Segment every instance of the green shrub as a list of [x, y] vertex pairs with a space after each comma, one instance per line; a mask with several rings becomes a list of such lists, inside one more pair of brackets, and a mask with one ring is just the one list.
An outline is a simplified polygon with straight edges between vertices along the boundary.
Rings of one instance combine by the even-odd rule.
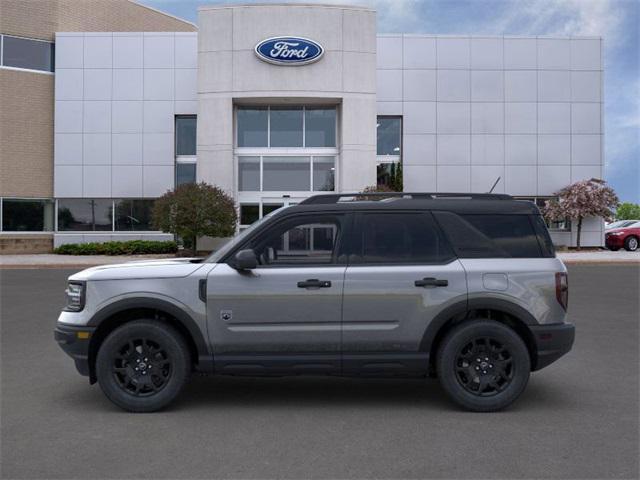
[[68, 255], [128, 255], [151, 254], [168, 254], [177, 252], [177, 245], [175, 241], [160, 241], [138, 240], [130, 241], [113, 241], [101, 243], [93, 242], [95, 243], [68, 244], [62, 245], [54, 249], [54, 253]]

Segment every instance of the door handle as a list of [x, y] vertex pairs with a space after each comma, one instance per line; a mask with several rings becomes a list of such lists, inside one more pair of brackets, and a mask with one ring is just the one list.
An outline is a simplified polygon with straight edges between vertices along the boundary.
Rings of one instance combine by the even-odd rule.
[[448, 280], [444, 279], [439, 279], [428, 277], [429, 278], [424, 278], [420, 280], [416, 280], [413, 284], [417, 287], [444, 287], [448, 286]]
[[297, 283], [298, 288], [327, 288], [331, 287], [331, 281], [323, 281], [316, 279], [308, 279], [305, 281], [301, 281]]

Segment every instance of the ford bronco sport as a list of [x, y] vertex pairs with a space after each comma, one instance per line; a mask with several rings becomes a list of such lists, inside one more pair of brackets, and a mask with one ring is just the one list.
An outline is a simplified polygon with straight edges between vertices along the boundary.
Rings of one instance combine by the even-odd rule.
[[336, 194], [315, 196], [262, 218], [208, 258], [134, 262], [86, 269], [69, 277], [66, 306], [59, 317], [54, 338], [74, 360], [78, 371], [100, 386], [108, 398], [123, 409], [136, 412], [156, 411], [174, 401], [193, 372], [233, 375], [269, 376], [321, 374], [351, 376], [408, 377], [437, 376], [445, 392], [460, 406], [475, 411], [494, 411], [510, 405], [524, 390], [531, 372], [545, 367], [570, 350], [574, 339], [574, 326], [566, 321], [568, 293], [567, 270], [556, 254], [540, 213], [534, 203], [496, 194]]

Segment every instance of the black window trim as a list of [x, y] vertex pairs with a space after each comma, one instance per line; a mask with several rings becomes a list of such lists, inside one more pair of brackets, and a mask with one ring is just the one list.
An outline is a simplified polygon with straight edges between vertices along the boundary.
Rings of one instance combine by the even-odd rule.
[[[420, 209], [404, 209], [400, 210], [378, 209], [373, 210], [359, 211], [354, 212], [353, 226], [348, 247], [347, 263], [349, 267], [356, 267], [375, 266], [380, 267], [411, 266], [441, 266], [448, 265], [458, 260], [458, 256], [448, 237], [445, 236], [442, 228], [437, 221], [430, 210]], [[369, 214], [409, 214], [422, 214], [431, 218], [433, 223], [442, 242], [446, 243], [449, 248], [452, 255], [449, 259], [438, 262], [418, 262], [414, 261], [402, 262], [365, 262], [353, 261], [357, 258], [355, 252], [358, 251], [358, 247], [360, 236], [355, 233], [361, 232], [362, 224], [362, 218]]]
[[347, 247], [348, 242], [344, 240], [350, 238], [353, 225], [352, 213], [341, 211], [319, 211], [315, 212], [305, 212], [286, 214], [276, 218], [264, 225], [232, 250], [217, 263], [225, 263], [233, 268], [233, 260], [237, 252], [247, 248], [255, 239], [264, 235], [268, 235], [269, 230], [277, 228], [283, 223], [302, 217], [318, 217], [333, 216], [340, 220], [336, 244], [333, 255], [333, 259], [331, 263], [307, 263], [284, 265], [259, 265], [256, 269], [301, 268], [336, 267], [347, 267], [348, 254], [343, 250]]

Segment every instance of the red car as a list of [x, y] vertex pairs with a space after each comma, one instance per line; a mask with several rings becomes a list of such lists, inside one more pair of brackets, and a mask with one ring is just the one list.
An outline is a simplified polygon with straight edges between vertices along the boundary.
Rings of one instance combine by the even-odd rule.
[[605, 236], [605, 244], [608, 249], [615, 251], [624, 248], [629, 251], [636, 251], [640, 244], [640, 222], [637, 222], [629, 226], [621, 228], [616, 228], [606, 231]]

